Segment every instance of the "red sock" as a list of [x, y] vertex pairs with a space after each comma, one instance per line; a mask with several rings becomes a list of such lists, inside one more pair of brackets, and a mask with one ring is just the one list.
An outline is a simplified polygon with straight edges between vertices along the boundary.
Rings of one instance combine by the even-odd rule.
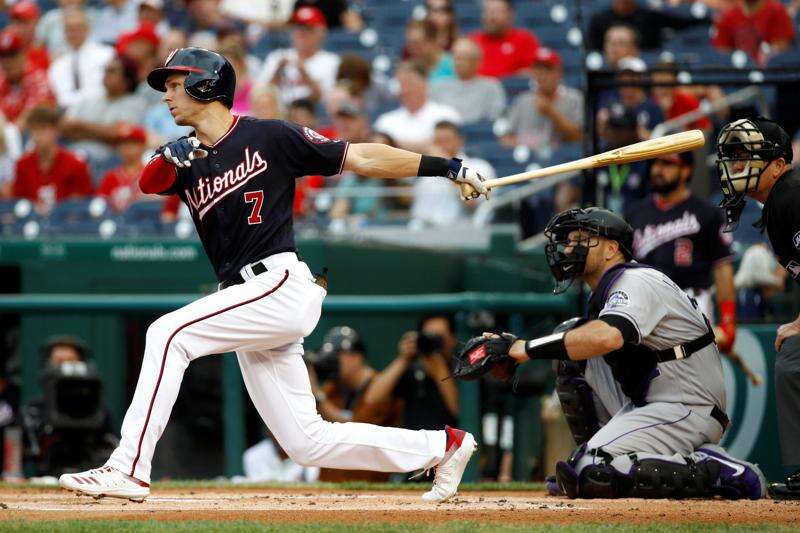
[[445, 425], [446, 438], [445, 453], [451, 450], [452, 447], [458, 448], [461, 444], [465, 435], [465, 431]]

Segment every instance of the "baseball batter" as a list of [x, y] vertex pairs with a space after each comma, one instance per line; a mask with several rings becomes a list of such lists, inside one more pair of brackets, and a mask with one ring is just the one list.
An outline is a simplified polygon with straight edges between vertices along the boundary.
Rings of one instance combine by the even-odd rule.
[[[766, 482], [757, 466], [734, 458], [717, 445], [728, 424], [721, 360], [710, 324], [693, 300], [662, 272], [632, 261], [633, 229], [623, 218], [603, 208], [573, 209], [556, 215], [545, 230], [547, 259], [557, 283], [557, 292], [564, 290], [577, 278], [592, 287], [587, 319], [574, 320], [551, 335], [525, 342], [505, 335], [488, 337], [490, 343], [508, 341], [508, 354], [519, 363], [536, 359], [559, 360], [557, 391], [578, 447], [567, 461], [560, 461], [556, 466], [558, 489], [572, 498], [614, 498], [625, 497], [671, 498], [721, 495], [730, 498], [764, 498]], [[499, 349], [486, 347], [484, 351], [493, 352]]]
[[[762, 117], [733, 121], [721, 130], [717, 143], [717, 163], [723, 195], [721, 206], [725, 209], [728, 230], [735, 229], [748, 196], [763, 203], [762, 217], [759, 225], [766, 233], [781, 265], [796, 282], [800, 283], [800, 181], [797, 170], [792, 170], [793, 151], [790, 137], [776, 122]], [[772, 483], [769, 488], [770, 496], [776, 499], [800, 499], [800, 404], [800, 316], [793, 321], [778, 327], [775, 343], [777, 354], [775, 365], [775, 382], [778, 423], [783, 466], [796, 470], [782, 483]]]
[[460, 185], [464, 199], [487, 193], [482, 177], [453, 160], [424, 156], [378, 144], [352, 144], [328, 139], [313, 130], [285, 122], [233, 116], [230, 112], [236, 83], [233, 68], [223, 56], [202, 48], [184, 48], [172, 53], [164, 65], [148, 74], [148, 85], [162, 93], [176, 124], [194, 127], [193, 135], [164, 145], [143, 171], [139, 185], [145, 193], [177, 195], [188, 207], [204, 247], [220, 281], [220, 290], [156, 320], [148, 329], [144, 357], [135, 393], [122, 425], [120, 444], [102, 468], [60, 477], [61, 487], [96, 496], [112, 496], [142, 501], [149, 493], [152, 456], [174, 405], [188, 363], [205, 355], [236, 351], [248, 393], [270, 431], [295, 463], [320, 467], [397, 472], [436, 468], [433, 487], [422, 499], [439, 502], [454, 495], [466, 465], [476, 446], [472, 434], [448, 427], [440, 431], [414, 431], [355, 423], [328, 423], [318, 415], [303, 357], [303, 338], [315, 329], [326, 292], [296, 254], [292, 225], [292, 204], [296, 177], [313, 174], [332, 175], [344, 170], [382, 178], [400, 178], [413, 175], [446, 176]]

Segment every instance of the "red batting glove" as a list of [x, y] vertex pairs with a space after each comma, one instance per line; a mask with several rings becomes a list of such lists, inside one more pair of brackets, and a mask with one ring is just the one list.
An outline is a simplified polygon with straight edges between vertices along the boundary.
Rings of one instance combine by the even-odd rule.
[[733, 348], [736, 336], [736, 306], [735, 301], [724, 301], [719, 303], [720, 321], [716, 329], [721, 335], [717, 334], [717, 343], [720, 351], [726, 353], [730, 352]]

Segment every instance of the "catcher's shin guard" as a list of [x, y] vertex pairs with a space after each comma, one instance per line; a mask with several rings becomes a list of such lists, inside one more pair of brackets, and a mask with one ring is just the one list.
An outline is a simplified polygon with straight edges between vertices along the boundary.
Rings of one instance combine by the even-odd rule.
[[593, 391], [583, 376], [580, 363], [573, 361], [559, 361], [557, 369], [556, 391], [566, 420], [576, 444], [579, 446], [587, 442], [599, 429], [599, 425], [593, 397]]
[[696, 498], [713, 496], [713, 486], [719, 475], [719, 465], [713, 462], [696, 463], [689, 458], [685, 458], [686, 464], [660, 459], [651, 458], [639, 460], [635, 454], [628, 454], [633, 463], [630, 472], [631, 485], [625, 496], [644, 498]]

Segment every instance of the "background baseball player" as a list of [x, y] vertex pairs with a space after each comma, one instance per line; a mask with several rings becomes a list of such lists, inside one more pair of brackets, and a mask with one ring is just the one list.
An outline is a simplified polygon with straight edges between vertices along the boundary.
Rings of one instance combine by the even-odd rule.
[[[697, 301], [700, 309], [712, 322], [718, 317], [715, 328], [716, 340], [719, 350], [730, 357], [745, 373], [754, 384], [761, 384], [761, 377], [753, 373], [733, 350], [736, 333], [736, 294], [734, 283], [732, 237], [723, 231], [724, 221], [721, 211], [707, 201], [692, 194], [688, 186], [694, 170], [694, 158], [691, 151], [663, 156], [653, 161], [650, 167], [650, 181], [653, 194], [633, 204], [626, 210], [625, 217], [634, 229], [633, 252], [635, 259], [660, 270]], [[712, 283], [719, 312], [714, 314]]]
[[[722, 367], [711, 327], [695, 302], [662, 272], [631, 261], [633, 231], [623, 218], [603, 208], [573, 209], [555, 216], [546, 229], [546, 256], [560, 292], [577, 278], [592, 287], [587, 321], [573, 321], [571, 329], [529, 341], [519, 340], [508, 334], [473, 339], [464, 350], [470, 363], [505, 352], [518, 363], [539, 359], [551, 359], [560, 361], [559, 376], [571, 382], [582, 375], [589, 387], [575, 393], [583, 396], [580, 444], [567, 461], [560, 461], [556, 467], [558, 487], [571, 498], [649, 497], [654, 498], [693, 497], [720, 495], [730, 498], [763, 498], [767, 486], [758, 466], [733, 458], [717, 445], [727, 425]], [[574, 419], [576, 412], [565, 405], [565, 415]], [[615, 413], [601, 428], [594, 428], [611, 413]]]
[[107, 495], [141, 500], [148, 495], [152, 457], [176, 399], [185, 370], [191, 361], [204, 355], [236, 351], [247, 390], [262, 419], [286, 453], [298, 464], [332, 468], [397, 472], [436, 468], [433, 488], [422, 498], [437, 502], [453, 495], [476, 444], [472, 435], [449, 427], [439, 431], [414, 431], [355, 423], [333, 424], [319, 416], [303, 359], [303, 338], [314, 331], [326, 292], [296, 255], [291, 219], [296, 177], [313, 174], [331, 175], [345, 170], [376, 177], [445, 176], [462, 185], [462, 197], [486, 193], [481, 175], [461, 166], [460, 160], [428, 157], [378, 144], [350, 144], [329, 139], [312, 130], [281, 121], [234, 116], [230, 112], [236, 81], [231, 64], [220, 54], [199, 48], [184, 48], [171, 53], [163, 67], [153, 70], [148, 77], [149, 86], [166, 93], [163, 98], [177, 124], [194, 127], [193, 135], [164, 145], [144, 169], [139, 185], [145, 193], [177, 194], [188, 207], [204, 247], [220, 281], [220, 290], [156, 320], [148, 329], [144, 357], [135, 393], [124, 419], [120, 444], [102, 468], [60, 477], [64, 488], [98, 496]]
[[[749, 119], [740, 119], [725, 126], [720, 133], [717, 144], [717, 163], [723, 195], [721, 206], [725, 209], [728, 230], [735, 229], [748, 195], [763, 204], [762, 218], [758, 225], [765, 230], [779, 262], [796, 282], [800, 282], [800, 175], [791, 169], [792, 148], [788, 134], [774, 121], [760, 117]], [[774, 347], [778, 352], [775, 364], [776, 399], [782, 460], [787, 467], [800, 467], [800, 350], [800, 316], [793, 321], [778, 328]], [[787, 477], [785, 484], [779, 483], [770, 485], [770, 495], [775, 498], [800, 499], [800, 469]]]

